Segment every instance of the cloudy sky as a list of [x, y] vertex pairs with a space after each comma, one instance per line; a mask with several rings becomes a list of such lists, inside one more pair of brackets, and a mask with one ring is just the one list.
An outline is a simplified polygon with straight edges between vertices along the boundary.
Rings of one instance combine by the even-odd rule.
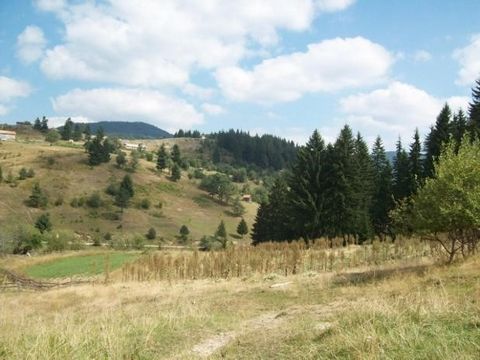
[[455, 109], [466, 107], [473, 81], [480, 76], [480, 0], [132, 0], [0, 0], [0, 122], [14, 123], [45, 115], [55, 124], [60, 124], [69, 116], [78, 121], [120, 120], [149, 122], [171, 132], [180, 128], [197, 129], [206, 132], [238, 127], [253, 133], [271, 133], [303, 143], [316, 127], [328, 141], [333, 139], [346, 122], [370, 141], [379, 133], [390, 150], [399, 136], [408, 143], [416, 126], [424, 134], [446, 100]]

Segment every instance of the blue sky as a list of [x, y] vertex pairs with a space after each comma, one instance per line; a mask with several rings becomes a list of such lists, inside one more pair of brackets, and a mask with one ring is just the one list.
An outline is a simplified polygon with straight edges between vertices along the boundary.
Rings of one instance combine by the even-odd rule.
[[480, 2], [475, 0], [257, 0], [224, 1], [220, 0], [112, 0], [108, 1], [92, 0], [0, 0], [0, 122], [13, 123], [46, 115], [52, 124], [60, 125], [69, 116], [78, 121], [120, 120], [125, 121], [145, 121], [171, 131], [181, 128], [192, 128], [207, 132], [231, 128], [240, 128], [255, 133], [271, 133], [303, 143], [316, 127], [329, 142], [334, 139], [343, 125], [348, 124], [371, 143], [376, 135], [381, 135], [388, 149], [392, 149], [399, 135], [407, 144], [416, 126], [424, 135], [445, 101], [455, 109], [466, 108], [473, 81], [480, 76]]

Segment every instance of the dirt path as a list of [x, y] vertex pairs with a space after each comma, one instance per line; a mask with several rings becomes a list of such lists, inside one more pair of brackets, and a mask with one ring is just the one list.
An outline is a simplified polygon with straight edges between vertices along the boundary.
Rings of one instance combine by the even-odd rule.
[[326, 305], [319, 305], [300, 307], [302, 306], [293, 306], [280, 312], [269, 312], [248, 320], [244, 322], [240, 325], [238, 330], [220, 333], [204, 340], [193, 347], [190, 353], [194, 356], [202, 358], [207, 358], [215, 353], [219, 350], [227, 345], [240, 335], [246, 333], [256, 332], [274, 329], [282, 325], [285, 321], [301, 314], [307, 313], [319, 321], [316, 327], [317, 331], [322, 332], [326, 331], [333, 327], [333, 323], [329, 320], [335, 312], [345, 304], [337, 302]]

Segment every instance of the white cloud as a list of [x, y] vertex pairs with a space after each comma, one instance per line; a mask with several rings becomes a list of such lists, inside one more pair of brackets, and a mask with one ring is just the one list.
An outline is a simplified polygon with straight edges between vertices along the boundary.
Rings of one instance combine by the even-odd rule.
[[352, 5], [355, 1], [356, 0], [317, 0], [316, 5], [321, 11], [326, 12], [334, 12], [343, 10], [347, 8]]
[[422, 63], [430, 61], [432, 58], [432, 56], [428, 51], [424, 50], [419, 50], [415, 52], [413, 56], [413, 60], [416, 62], [418, 62]]
[[92, 121], [145, 121], [156, 125], [168, 131], [176, 130], [180, 128], [189, 128], [203, 122], [203, 115], [196, 111], [194, 107], [183, 100], [170, 97], [153, 90], [110, 88], [98, 88], [89, 90], [75, 89], [52, 100], [53, 107], [56, 112], [70, 116], [83, 116]]
[[384, 81], [394, 60], [392, 54], [379, 45], [361, 37], [354, 38], [336, 38], [308, 45], [308, 51], [289, 54], [265, 60], [251, 70], [244, 70], [238, 67], [227, 67], [218, 70], [216, 74], [217, 80], [222, 91], [228, 98], [238, 101], [250, 101], [264, 103], [288, 101], [296, 100], [306, 93], [315, 92], [330, 92], [347, 88], [352, 88], [371, 85]]
[[480, 34], [476, 34], [471, 37], [470, 44], [463, 48], [458, 49], [454, 52], [453, 56], [459, 63], [461, 67], [459, 71], [458, 76], [456, 82], [460, 85], [469, 85], [473, 83], [476, 79], [480, 78]]
[[88, 123], [92, 122], [89, 118], [82, 116], [51, 116], [49, 117], [48, 118], [48, 123], [49, 127], [57, 127], [62, 126], [64, 125], [66, 120], [70, 117], [71, 120], [75, 123]]
[[8, 113], [9, 109], [8, 104], [15, 98], [28, 96], [32, 90], [30, 86], [27, 82], [20, 81], [4, 76], [0, 76], [0, 116]]
[[209, 88], [196, 85], [197, 84], [188, 83], [182, 89], [185, 94], [205, 100], [210, 98], [214, 95], [215, 91], [213, 88]]
[[218, 105], [209, 103], [203, 103], [202, 106], [203, 111], [208, 114], [213, 115], [220, 115], [224, 113], [225, 113], [225, 109], [222, 107]]
[[232, 1], [216, 0], [194, 0], [188, 1], [166, 0], [112, 0], [105, 2], [68, 2], [61, 0], [36, 0], [37, 7], [42, 10], [55, 12], [65, 27], [63, 42], [47, 50], [40, 67], [48, 76], [58, 79], [68, 78], [92, 81], [105, 81], [130, 86], [141, 86], [156, 87], [165, 85], [184, 86], [188, 83], [189, 74], [196, 69], [215, 69], [219, 67], [236, 65], [239, 61], [254, 54], [260, 54], [279, 41], [278, 30], [304, 31], [308, 29], [317, 14], [322, 11], [338, 11], [348, 6], [353, 1], [341, 0], [265, 0], [261, 1], [241, 0]]
[[368, 138], [372, 138], [378, 134], [381, 134], [387, 148], [392, 149], [399, 135], [405, 143], [410, 142], [414, 130], [417, 126], [421, 132], [425, 133], [435, 120], [445, 102], [449, 102], [453, 110], [457, 110], [460, 105], [464, 110], [468, 102], [468, 98], [462, 97], [453, 97], [445, 99], [437, 98], [411, 85], [399, 82], [392, 82], [388, 87], [370, 92], [346, 97], [340, 101], [341, 110], [346, 116], [345, 121]]
[[39, 59], [42, 55], [46, 44], [46, 40], [43, 32], [39, 27], [32, 25], [28, 25], [23, 31], [17, 38], [17, 57], [23, 62], [27, 64], [34, 62]]

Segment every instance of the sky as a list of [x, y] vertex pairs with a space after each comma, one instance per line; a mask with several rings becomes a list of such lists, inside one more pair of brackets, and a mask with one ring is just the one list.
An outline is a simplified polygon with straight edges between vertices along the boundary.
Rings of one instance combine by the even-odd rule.
[[67, 117], [79, 122], [106, 121], [145, 121], [172, 132], [182, 128], [209, 132], [233, 128], [256, 134], [271, 133], [303, 144], [316, 128], [327, 141], [334, 141], [340, 129], [347, 123], [370, 143], [380, 134], [387, 149], [392, 150], [400, 136], [405, 146], [410, 143], [415, 127], [425, 136], [445, 101], [455, 110], [467, 109], [473, 83], [480, 75], [480, 0], [137, 0], [0, 0], [0, 124], [32, 120], [45, 115], [53, 126], [62, 125]]

